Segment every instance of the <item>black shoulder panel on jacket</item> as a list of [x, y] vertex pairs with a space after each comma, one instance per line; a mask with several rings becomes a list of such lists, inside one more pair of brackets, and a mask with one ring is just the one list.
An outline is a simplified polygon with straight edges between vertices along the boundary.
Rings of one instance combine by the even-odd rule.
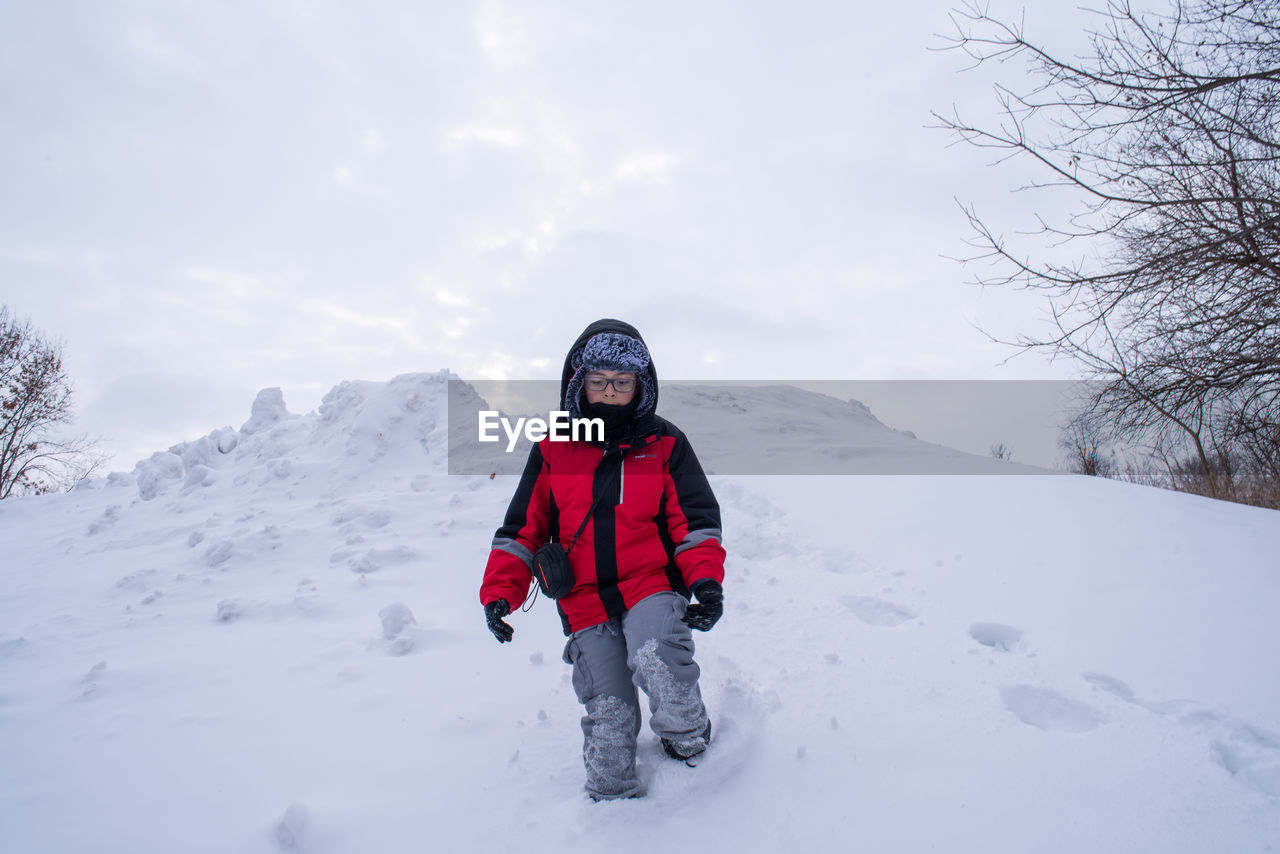
[[508, 507], [504, 521], [495, 536], [513, 539], [526, 525], [529, 505], [534, 488], [544, 466], [544, 460], [538, 443], [533, 443], [519, 483]]
[[684, 433], [671, 422], [659, 418], [661, 432], [675, 439], [669, 463], [669, 472], [676, 489], [678, 503], [687, 521], [690, 530], [721, 529], [720, 508], [698, 458]]

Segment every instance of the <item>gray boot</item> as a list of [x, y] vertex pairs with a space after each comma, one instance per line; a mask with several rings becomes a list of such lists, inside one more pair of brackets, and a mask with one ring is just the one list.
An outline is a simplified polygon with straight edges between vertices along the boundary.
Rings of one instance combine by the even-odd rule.
[[661, 738], [661, 744], [665, 753], [672, 758], [683, 761], [690, 759], [703, 753], [709, 745], [711, 738], [711, 722], [708, 718], [704, 731], [698, 736], [686, 741], [678, 742], [665, 738]]

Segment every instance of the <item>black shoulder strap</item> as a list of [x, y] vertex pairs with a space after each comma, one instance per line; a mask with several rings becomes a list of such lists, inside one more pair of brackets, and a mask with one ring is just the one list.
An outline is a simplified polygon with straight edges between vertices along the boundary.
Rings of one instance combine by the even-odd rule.
[[[596, 508], [608, 490], [602, 488], [599, 493], [593, 501], [581, 524], [566, 548], [566, 555], [570, 552], [581, 536], [588, 522], [592, 517]], [[609, 460], [610, 453], [607, 449], [605, 454], [598, 466], [603, 465]], [[623, 463], [624, 453], [619, 453], [619, 469]]]

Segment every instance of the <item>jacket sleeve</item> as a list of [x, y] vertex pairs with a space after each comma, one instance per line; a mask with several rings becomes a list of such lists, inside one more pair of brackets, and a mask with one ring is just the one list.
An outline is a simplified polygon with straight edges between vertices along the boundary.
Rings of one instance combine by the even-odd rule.
[[547, 466], [538, 444], [533, 444], [517, 489], [510, 502], [503, 524], [495, 533], [480, 590], [481, 604], [486, 605], [500, 598], [506, 599], [512, 610], [518, 608], [527, 596], [532, 576], [532, 557], [534, 552], [547, 542], [551, 513], [551, 501]]
[[720, 508], [696, 455], [684, 434], [676, 430], [674, 443], [665, 470], [664, 508], [668, 530], [674, 546], [674, 558], [685, 584], [691, 589], [698, 581], [709, 579], [723, 583], [725, 554], [722, 544]]

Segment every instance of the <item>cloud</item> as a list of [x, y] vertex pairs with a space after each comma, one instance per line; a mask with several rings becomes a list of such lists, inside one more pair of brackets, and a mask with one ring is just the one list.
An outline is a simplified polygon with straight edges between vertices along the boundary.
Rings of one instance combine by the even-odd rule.
[[618, 181], [639, 180], [652, 180], [661, 183], [666, 181], [668, 174], [677, 161], [675, 156], [667, 152], [651, 151], [634, 153], [626, 156], [615, 166], [614, 175]]
[[119, 374], [103, 386], [81, 393], [76, 423], [92, 435], [101, 437], [103, 447], [114, 455], [108, 465], [111, 470], [129, 471], [135, 462], [175, 444], [197, 438], [220, 426], [229, 425], [238, 428], [249, 416], [249, 411], [256, 389], [219, 381], [208, 371], [200, 368], [187, 372], [145, 371]]
[[[187, 8], [143, 0], [119, 15], [88, 5], [72, 17], [36, 3], [14, 8], [1, 81], [0, 135], [11, 143], [0, 166], [3, 300], [67, 342], [86, 401], [163, 363], [195, 385], [253, 391], [266, 386], [327, 390], [335, 381], [438, 369], [518, 377], [555, 376], [568, 343], [591, 319], [616, 315], [640, 325], [666, 373], [725, 377], [856, 376], [989, 369], [999, 359], [970, 324], [988, 311], [1012, 327], [1035, 310], [1030, 304], [974, 296], [958, 266], [941, 258], [964, 233], [952, 199], [957, 187], [989, 190], [985, 172], [925, 127], [928, 104], [949, 102], [954, 59], [924, 50], [945, 11], [927, 2], [871, 9], [833, 2], [665, 5], [552, 3], [420, 4], [390, 0], [372, 14], [352, 7], [294, 2], [263, 7], [234, 3]], [[187, 416], [104, 399], [91, 412], [114, 432], [181, 432]], [[211, 413], [181, 393], [172, 399], [202, 419]]]

